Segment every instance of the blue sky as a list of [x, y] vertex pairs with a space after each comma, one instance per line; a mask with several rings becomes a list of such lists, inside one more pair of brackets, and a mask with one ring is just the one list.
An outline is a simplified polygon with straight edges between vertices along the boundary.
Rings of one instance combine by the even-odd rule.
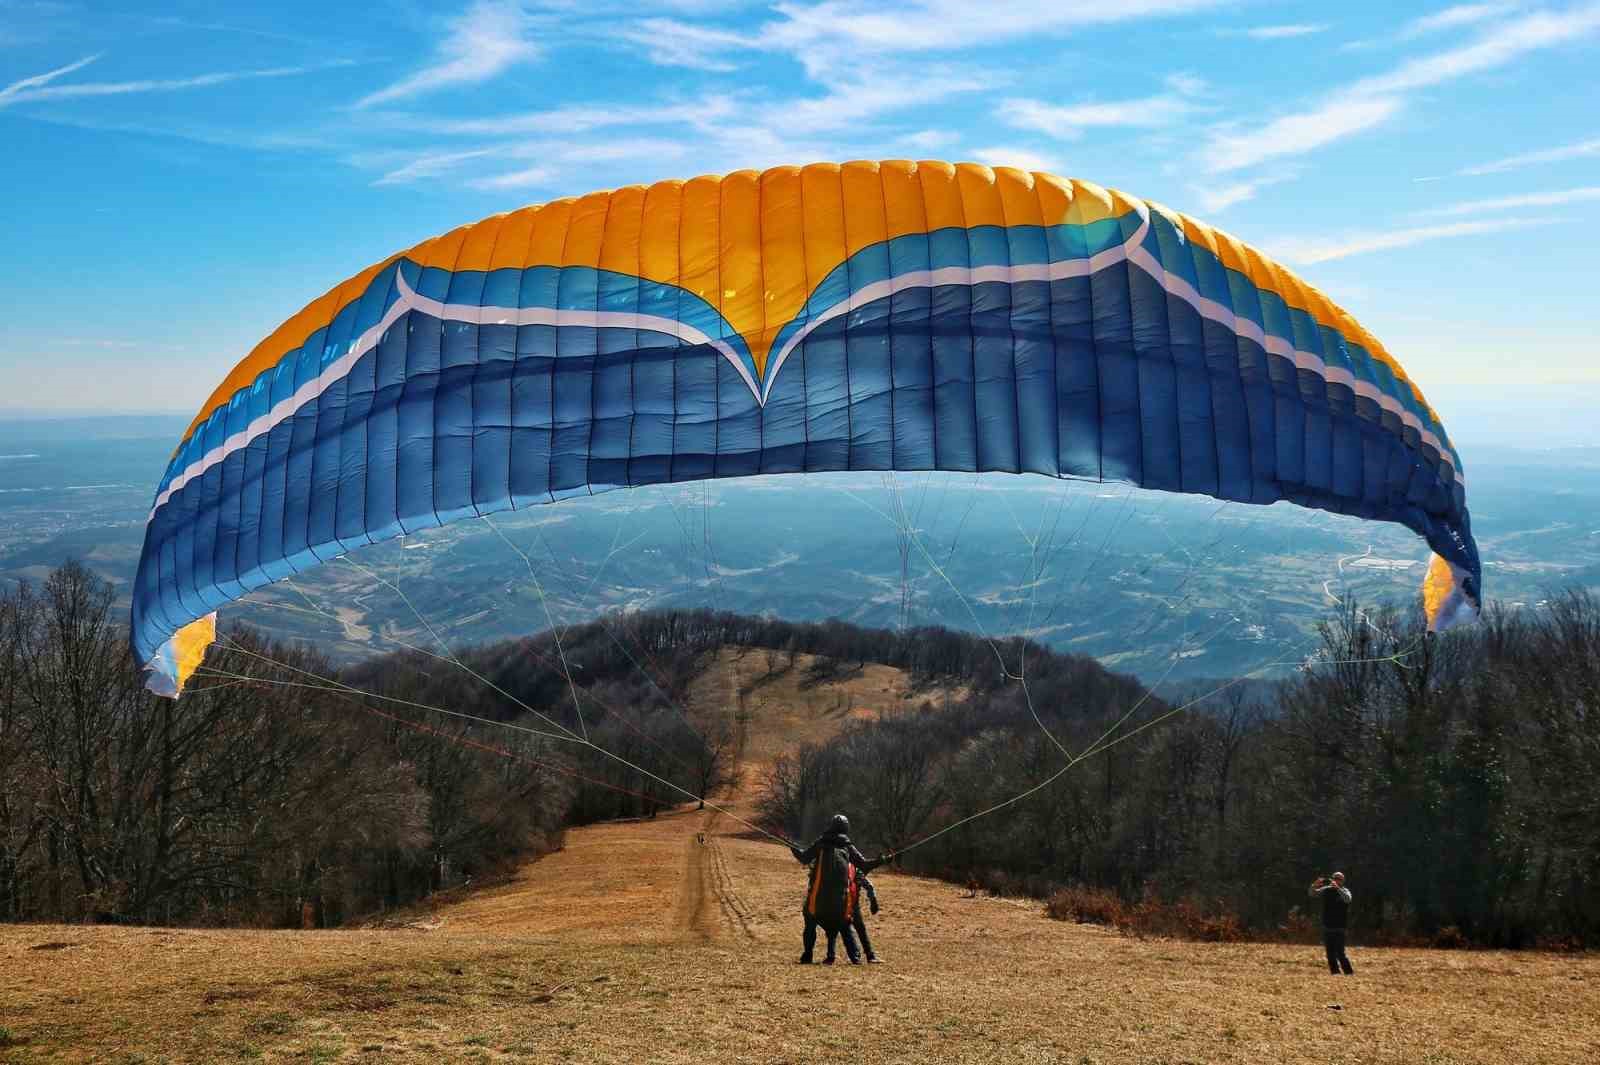
[[1528, 387], [1531, 406], [1600, 391], [1594, 234], [1600, 208], [1600, 2], [1455, 4], [1021, 0], [1007, 4], [838, 0], [735, 4], [674, 0], [592, 3], [437, 2], [97, 5], [41, 0], [0, 0], [0, 228], [6, 253], [0, 264], [0, 409], [193, 410], [232, 364], [281, 320], [348, 274], [414, 241], [499, 210], [630, 182], [822, 159], [906, 157], [968, 159], [1033, 167], [1107, 184], [1197, 215], [1289, 262], [1356, 314], [1403, 360], [1446, 415]]

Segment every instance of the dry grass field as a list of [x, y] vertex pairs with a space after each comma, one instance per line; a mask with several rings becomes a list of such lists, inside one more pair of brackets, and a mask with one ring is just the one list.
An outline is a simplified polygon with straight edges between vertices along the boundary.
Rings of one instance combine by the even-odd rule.
[[[501, 1061], [599, 1063], [846, 1062], [1093, 1063], [1513, 1063], [1600, 1062], [1600, 959], [1526, 953], [1354, 949], [1355, 978], [1328, 977], [1316, 948], [1142, 940], [1047, 919], [1038, 904], [968, 895], [956, 886], [884, 872], [876, 877], [885, 909], [872, 923], [883, 966], [798, 966], [802, 872], [786, 851], [717, 814], [684, 808], [649, 821], [601, 825], [570, 833], [565, 849], [525, 868], [516, 878], [380, 929], [337, 931], [215, 931], [63, 926], [0, 926], [0, 1062]], [[769, 757], [783, 742], [838, 726], [839, 700], [789, 686], [770, 695], [793, 715], [784, 725], [751, 717], [772, 727], [752, 758]], [[857, 676], [881, 702], [905, 695], [893, 677]]]

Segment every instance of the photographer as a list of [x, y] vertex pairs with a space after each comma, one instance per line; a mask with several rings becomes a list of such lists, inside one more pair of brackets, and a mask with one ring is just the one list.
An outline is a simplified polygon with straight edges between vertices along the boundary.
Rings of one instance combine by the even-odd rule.
[[1345, 952], [1348, 909], [1351, 901], [1351, 893], [1344, 885], [1344, 873], [1335, 871], [1329, 878], [1319, 877], [1311, 883], [1309, 894], [1313, 898], [1321, 897], [1323, 907], [1323, 932], [1329, 972], [1337, 976], [1342, 971], [1344, 975], [1353, 975], [1353, 967]]

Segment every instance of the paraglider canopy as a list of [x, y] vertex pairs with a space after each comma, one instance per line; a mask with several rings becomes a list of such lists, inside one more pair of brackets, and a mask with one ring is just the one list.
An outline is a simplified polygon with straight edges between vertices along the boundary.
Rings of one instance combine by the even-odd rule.
[[1282, 501], [1409, 526], [1435, 551], [1423, 592], [1430, 626], [1440, 630], [1477, 611], [1481, 574], [1459, 459], [1437, 417], [1396, 359], [1321, 292], [1243, 243], [1175, 211], [1082, 181], [974, 164], [892, 161], [786, 167], [637, 186], [534, 206], [465, 226], [374, 264], [294, 315], [233, 368], [195, 417], [161, 481], [149, 519], [132, 606], [132, 643], [155, 691], [176, 696], [214, 635], [214, 611], [251, 590], [367, 544], [456, 520], [618, 487], [770, 473], [841, 470], [993, 471], [1110, 481], [1254, 504]]

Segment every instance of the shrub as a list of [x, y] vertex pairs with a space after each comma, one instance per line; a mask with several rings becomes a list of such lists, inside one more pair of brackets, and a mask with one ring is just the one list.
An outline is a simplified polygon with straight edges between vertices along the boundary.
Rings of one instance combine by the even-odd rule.
[[1075, 886], [1060, 889], [1051, 894], [1046, 903], [1046, 914], [1054, 919], [1109, 926], [1124, 934], [1139, 936], [1157, 936], [1207, 942], [1243, 942], [1251, 938], [1243, 922], [1219, 900], [1209, 906], [1199, 899], [1188, 897], [1170, 903], [1162, 901], [1155, 892], [1147, 890], [1137, 903], [1129, 905], [1114, 893], [1103, 889]]
[[1058, 920], [1069, 920], [1082, 924], [1098, 924], [1126, 930], [1130, 923], [1128, 911], [1121, 899], [1114, 893], [1103, 889], [1076, 886], [1057, 889], [1046, 901], [1046, 915]]

